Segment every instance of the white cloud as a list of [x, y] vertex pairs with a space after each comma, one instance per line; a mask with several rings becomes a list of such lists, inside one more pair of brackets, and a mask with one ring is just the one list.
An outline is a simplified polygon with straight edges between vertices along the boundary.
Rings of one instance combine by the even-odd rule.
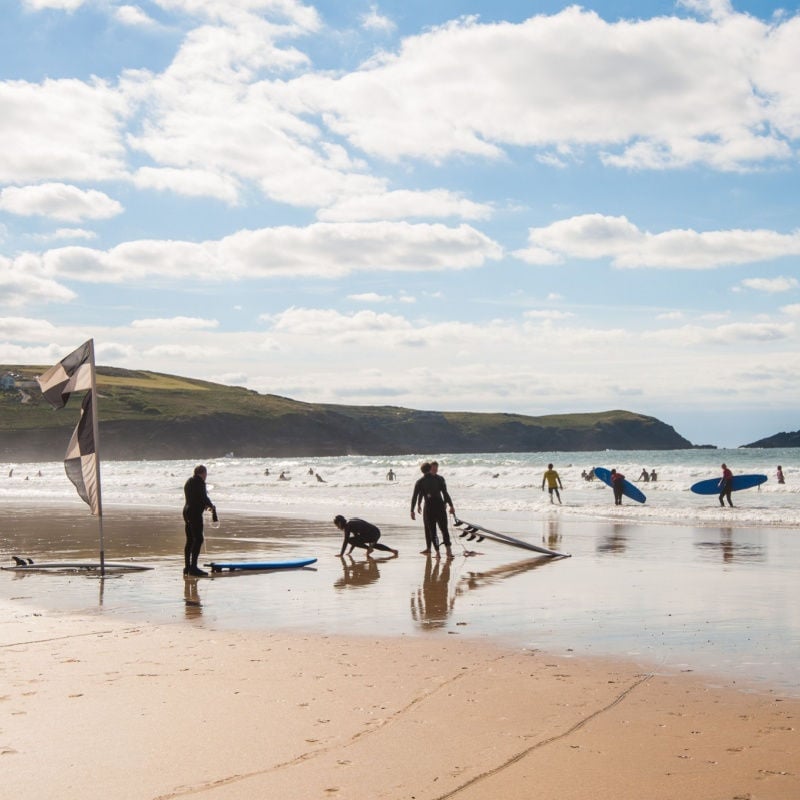
[[393, 297], [386, 295], [382, 295], [372, 292], [365, 293], [355, 294], [348, 295], [348, 299], [358, 302], [371, 303], [381, 303], [391, 301]]
[[219, 325], [219, 321], [197, 318], [179, 316], [170, 318], [152, 318], [135, 320], [131, 322], [131, 328], [145, 329], [155, 331], [184, 331], [216, 329]]
[[171, 191], [187, 197], [213, 197], [231, 205], [236, 205], [239, 201], [239, 184], [235, 178], [205, 170], [188, 168], [187, 169], [142, 167], [133, 174], [133, 184], [141, 189], [155, 189], [161, 191]]
[[551, 309], [541, 309], [539, 310], [531, 310], [524, 312], [524, 316], [526, 319], [537, 320], [563, 320], [575, 316], [570, 312], [568, 312]]
[[103, 180], [123, 176], [125, 171], [125, 151], [120, 137], [123, 119], [129, 110], [125, 96], [98, 78], [89, 83], [75, 79], [47, 80], [38, 85], [23, 81], [0, 81], [0, 183], [25, 183], [56, 178], [62, 181], [80, 181]]
[[37, 185], [18, 187], [6, 187], [0, 191], [0, 209], [21, 216], [44, 216], [67, 222], [78, 222], [89, 219], [107, 219], [122, 213], [123, 209], [121, 204], [99, 190], [82, 190], [74, 186], [58, 183], [44, 183]]
[[192, 281], [217, 281], [306, 275], [333, 278], [360, 271], [390, 271], [419, 272], [468, 269], [502, 257], [502, 249], [494, 242], [470, 226], [447, 227], [442, 225], [377, 222], [341, 224], [316, 223], [305, 228], [285, 227], [239, 232], [217, 241], [201, 242], [144, 240], [127, 242], [105, 251], [75, 246], [49, 250], [41, 256], [41, 263], [50, 275], [82, 281], [109, 283], [135, 283], [150, 278], [160, 283], [192, 277]]
[[782, 276], [774, 278], [756, 278], [746, 279], [741, 282], [742, 287], [768, 293], [781, 293], [793, 290], [799, 287], [800, 283], [796, 278]]
[[512, 253], [517, 257], [532, 264], [557, 263], [567, 258], [586, 259], [609, 259], [617, 267], [634, 268], [643, 267], [685, 269], [708, 269], [727, 265], [751, 263], [800, 254], [800, 232], [785, 234], [767, 230], [731, 230], [700, 232], [689, 230], [671, 230], [656, 234], [643, 231], [625, 217], [612, 217], [599, 214], [586, 214], [555, 222], [545, 227], [529, 229], [529, 247]]
[[[505, 146], [542, 149], [544, 156], [601, 147], [606, 164], [660, 169], [702, 163], [721, 170], [745, 169], [764, 160], [792, 158], [791, 140], [797, 137], [797, 96], [789, 77], [798, 73], [800, 65], [790, 49], [794, 19], [769, 25], [747, 15], [715, 13], [711, 22], [662, 16], [650, 20], [609, 22], [574, 5], [552, 16], [539, 15], [520, 23], [480, 24], [473, 19], [454, 22], [404, 40], [398, 53], [383, 53], [355, 72], [339, 77], [306, 75], [293, 83], [308, 107], [325, 112], [328, 125], [362, 151], [387, 159], [419, 158], [437, 161], [460, 154], [497, 159]], [[723, 3], [707, 3], [709, 10], [724, 11]]]
[[793, 323], [730, 323], [711, 328], [691, 325], [660, 331], [645, 332], [642, 337], [651, 340], [671, 341], [675, 346], [693, 346], [701, 344], [723, 345], [737, 347], [749, 343], [761, 344], [789, 339], [796, 333]]
[[395, 190], [373, 195], [362, 194], [344, 196], [330, 206], [319, 211], [317, 217], [324, 221], [356, 221], [382, 219], [392, 220], [396, 219], [456, 217], [471, 220], [481, 220], [489, 218], [493, 212], [490, 205], [477, 203], [463, 198], [460, 194], [440, 189], [428, 191]]
[[141, 27], [148, 28], [157, 26], [156, 21], [143, 11], [140, 7], [126, 4], [120, 6], [115, 9], [114, 14], [115, 18], [122, 24], [133, 27]]
[[36, 258], [28, 255], [24, 255], [13, 260], [0, 256], [0, 307], [18, 307], [35, 302], [68, 302], [76, 297], [75, 293], [58, 283], [42, 271], [41, 266]]
[[361, 23], [362, 27], [368, 30], [376, 31], [384, 33], [390, 33], [394, 31], [396, 27], [395, 23], [387, 16], [380, 14], [377, 5], [370, 5], [369, 11], [361, 15]]
[[39, 11], [47, 9], [60, 10], [71, 12], [76, 10], [86, 3], [88, 0], [23, 0], [23, 5], [28, 8], [34, 11]]
[[800, 304], [790, 304], [781, 308], [781, 311], [786, 314], [792, 316], [800, 317]]

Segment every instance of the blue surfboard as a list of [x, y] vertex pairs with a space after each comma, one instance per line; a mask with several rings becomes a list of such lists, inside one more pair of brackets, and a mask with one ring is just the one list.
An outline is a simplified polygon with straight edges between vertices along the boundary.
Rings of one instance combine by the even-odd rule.
[[[758, 486], [764, 483], [768, 480], [767, 476], [762, 474], [751, 474], [747, 475], [734, 475], [732, 485], [732, 491], [736, 491]], [[721, 477], [701, 481], [693, 484], [690, 488], [693, 493], [704, 495], [717, 495], [720, 491], [720, 487]]]
[[229, 562], [211, 562], [204, 565], [210, 568], [212, 573], [216, 573], [224, 571], [264, 571], [302, 568], [316, 562], [317, 558], [308, 558], [303, 559], [280, 561], [267, 561], [259, 562], [251, 561]]
[[[635, 486], [627, 480], [623, 480], [623, 495], [637, 502], [642, 503], [646, 502], [646, 496]], [[606, 485], [611, 486], [611, 474], [608, 469], [600, 467], [594, 467], [594, 474]]]

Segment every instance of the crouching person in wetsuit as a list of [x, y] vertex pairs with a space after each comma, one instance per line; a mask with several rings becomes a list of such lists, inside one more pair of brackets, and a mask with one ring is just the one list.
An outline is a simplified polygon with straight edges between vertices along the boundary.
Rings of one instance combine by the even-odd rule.
[[193, 476], [187, 480], [184, 486], [185, 502], [183, 509], [183, 517], [185, 524], [186, 543], [184, 552], [185, 558], [184, 576], [192, 576], [197, 577], [206, 576], [208, 573], [198, 568], [197, 563], [200, 551], [204, 540], [203, 531], [204, 527], [203, 514], [206, 509], [210, 509], [213, 515], [212, 519], [216, 520], [216, 508], [208, 496], [206, 485], [207, 470], [205, 466], [199, 465], [195, 467]]
[[333, 521], [335, 526], [344, 533], [343, 540], [339, 556], [343, 556], [347, 545], [350, 544], [349, 556], [355, 547], [365, 548], [368, 556], [374, 548], [381, 551], [391, 552], [394, 556], [398, 556], [398, 550], [393, 549], [378, 541], [381, 535], [380, 529], [376, 526], [359, 518], [345, 519], [344, 515], [337, 515]]

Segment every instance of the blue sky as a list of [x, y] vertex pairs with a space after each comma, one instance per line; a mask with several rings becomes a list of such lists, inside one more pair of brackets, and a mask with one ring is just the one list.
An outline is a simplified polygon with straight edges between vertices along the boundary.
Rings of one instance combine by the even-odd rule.
[[657, 416], [695, 443], [735, 446], [800, 425], [800, 223], [798, 217], [800, 130], [800, 13], [797, 5], [719, 0], [597, 2], [577, 7], [555, 2], [296, 2], [292, 0], [158, 0], [130, 4], [112, 0], [6, 0], [0, 38], [0, 363], [50, 364], [93, 336], [99, 364], [161, 371], [233, 384], [307, 401], [540, 414], [627, 409]]

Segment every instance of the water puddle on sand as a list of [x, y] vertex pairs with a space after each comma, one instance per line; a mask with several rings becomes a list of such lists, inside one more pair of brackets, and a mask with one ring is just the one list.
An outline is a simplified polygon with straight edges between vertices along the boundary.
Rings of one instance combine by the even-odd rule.
[[[795, 665], [800, 648], [800, 539], [791, 529], [650, 526], [611, 521], [571, 521], [552, 516], [532, 524], [527, 541], [573, 554], [569, 559], [552, 559], [489, 541], [466, 541], [453, 529], [453, 560], [420, 556], [422, 533], [419, 525], [382, 525], [382, 541], [401, 552], [398, 558], [377, 551], [368, 559], [362, 549], [340, 559], [341, 536], [331, 523], [263, 516], [228, 516], [219, 530], [207, 529], [206, 551], [200, 561], [317, 558], [315, 565], [299, 570], [249, 574], [227, 574], [196, 580], [183, 580], [183, 526], [179, 513], [107, 508], [104, 520], [105, 555], [108, 562], [131, 561], [153, 567], [149, 572], [99, 575], [0, 572], [0, 601], [12, 614], [35, 609], [40, 613], [82, 613], [158, 623], [178, 623], [237, 629], [300, 629], [329, 633], [395, 636], [459, 635], [497, 641], [514, 646], [577, 655], [630, 657], [666, 671], [686, 669], [717, 674], [800, 697]], [[13, 554], [41, 561], [98, 561], [98, 522], [81, 510], [7, 508], [0, 532], [0, 565], [11, 566]]]

